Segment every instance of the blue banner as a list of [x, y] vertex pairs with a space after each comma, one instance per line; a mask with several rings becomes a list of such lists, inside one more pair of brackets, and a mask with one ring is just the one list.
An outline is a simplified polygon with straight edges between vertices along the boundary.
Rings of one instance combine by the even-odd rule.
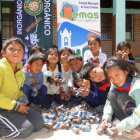
[[53, 18], [52, 13], [52, 0], [15, 0], [15, 20], [14, 26], [15, 24], [14, 35], [17, 37], [21, 38], [24, 42], [27, 47], [31, 47], [34, 45], [39, 45], [44, 51], [48, 48], [52, 47], [53, 39], [52, 18]]

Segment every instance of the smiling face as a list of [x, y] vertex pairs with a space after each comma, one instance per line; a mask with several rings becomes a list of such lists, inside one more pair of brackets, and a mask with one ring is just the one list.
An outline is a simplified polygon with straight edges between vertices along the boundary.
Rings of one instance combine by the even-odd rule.
[[106, 79], [103, 69], [100, 67], [96, 67], [94, 68], [89, 72], [89, 76], [90, 80], [94, 81], [95, 82], [100, 82]]
[[32, 64], [29, 63], [29, 66], [31, 73], [35, 73], [36, 74], [41, 72], [44, 62], [40, 59], [38, 60], [36, 60], [32, 62]]
[[69, 62], [71, 70], [79, 73], [81, 70], [83, 65], [83, 61], [78, 59], [73, 59], [75, 60], [72, 60]]
[[91, 38], [88, 43], [89, 50], [94, 54], [95, 54], [99, 53], [100, 45], [100, 43], [96, 40], [94, 39], [96, 38]]
[[59, 57], [57, 51], [54, 50], [50, 52], [47, 57], [48, 62], [51, 63], [55, 64], [59, 61]]
[[107, 73], [109, 78], [111, 82], [120, 87], [122, 87], [125, 83], [128, 75], [128, 71], [125, 71], [121, 69], [117, 66], [113, 67], [107, 70]]
[[67, 62], [68, 62], [68, 57], [72, 54], [67, 50], [66, 50], [61, 54], [60, 58], [62, 62], [62, 63]]
[[4, 55], [6, 57], [10, 64], [15, 65], [17, 65], [24, 57], [24, 50], [22, 45], [18, 43], [14, 42], [12, 43], [10, 43], [6, 49], [7, 50], [3, 50], [1, 51], [2, 55]]

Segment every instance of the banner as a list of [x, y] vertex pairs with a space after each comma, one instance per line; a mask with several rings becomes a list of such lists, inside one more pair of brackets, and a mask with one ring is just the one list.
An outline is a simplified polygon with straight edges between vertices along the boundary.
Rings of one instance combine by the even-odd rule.
[[82, 56], [83, 56], [85, 51], [88, 47], [88, 38], [93, 35], [95, 35], [101, 38], [100, 16], [100, 0], [57, 0], [57, 24], [58, 44], [58, 48], [60, 49], [64, 47], [68, 47], [70, 48]]
[[24, 42], [26, 46], [26, 50], [28, 47], [32, 47], [34, 45], [39, 45], [44, 51], [48, 48], [52, 47], [53, 34], [52, 33], [52, 0], [15, 0], [15, 24], [14, 35], [17, 37], [21, 38]]

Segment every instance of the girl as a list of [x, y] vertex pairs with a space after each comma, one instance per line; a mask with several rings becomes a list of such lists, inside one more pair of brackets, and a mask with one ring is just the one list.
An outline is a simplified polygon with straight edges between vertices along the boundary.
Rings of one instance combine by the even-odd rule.
[[93, 62], [94, 62], [98, 65], [103, 66], [104, 62], [108, 59], [107, 58], [106, 54], [100, 51], [101, 47], [101, 41], [99, 37], [95, 36], [91, 36], [88, 41], [88, 44], [89, 50], [87, 50], [84, 54], [84, 63], [85, 65], [88, 61]]
[[46, 87], [43, 85], [44, 79], [43, 72], [41, 71], [43, 66], [45, 62], [45, 55], [39, 52], [37, 53], [35, 53], [30, 56], [28, 60], [28, 67], [29, 65], [28, 69], [23, 69], [25, 76], [25, 80], [24, 85], [22, 89], [23, 93], [27, 96], [30, 102], [36, 104], [41, 105], [41, 99], [43, 98], [47, 91]]
[[52, 101], [56, 101], [58, 103], [62, 103], [60, 99], [63, 99], [63, 85], [59, 79], [60, 79], [61, 75], [61, 65], [59, 61], [59, 53], [57, 49], [55, 48], [50, 48], [46, 53], [46, 64], [44, 65], [42, 70], [44, 74], [44, 83], [47, 87], [47, 93], [42, 102], [42, 104], [45, 104], [41, 107], [45, 108], [49, 108], [52, 102]]
[[135, 63], [134, 58], [131, 52], [131, 46], [127, 41], [123, 41], [119, 43], [118, 42], [117, 49], [117, 54], [120, 58], [124, 58], [123, 59], [128, 61], [129, 62], [134, 65]]
[[73, 53], [71, 49], [66, 47], [65, 47], [61, 49], [60, 52], [60, 59], [62, 63], [61, 68], [62, 66], [62, 77], [64, 78], [65, 82], [64, 86], [63, 89], [64, 87], [65, 96], [65, 100], [69, 100], [70, 98], [70, 87], [72, 87], [72, 72], [70, 68], [70, 64], [68, 62], [68, 57]]
[[[117, 117], [120, 121], [120, 122], [116, 124], [116, 127], [110, 129], [113, 131], [113, 135], [117, 135], [119, 131], [120, 132], [124, 132], [122, 134], [127, 137], [132, 138], [139, 138], [140, 136], [139, 126], [140, 124], [140, 93], [139, 95], [140, 89], [140, 79], [138, 76], [139, 72], [134, 66], [129, 64], [128, 62], [120, 58], [114, 57], [112, 57], [107, 60], [104, 65], [104, 69], [105, 73], [112, 83], [111, 88], [108, 94], [108, 99], [106, 102], [104, 109], [103, 120], [102, 124], [107, 124], [111, 119], [113, 112]], [[130, 131], [131, 132], [126, 132], [126, 131]]]
[[20, 89], [23, 85], [25, 78], [24, 73], [21, 68], [22, 68], [19, 62], [23, 59], [24, 55], [24, 45], [21, 39], [19, 38], [14, 37], [8, 39], [3, 43], [3, 47], [1, 52], [4, 57], [4, 58], [0, 60], [0, 75], [1, 73], [0, 80], [0, 130], [0, 138], [3, 137], [10, 138], [8, 137], [17, 138], [23, 138], [27, 137], [32, 134], [32, 132], [40, 130], [43, 126], [44, 122], [42, 117], [40, 113], [36, 112], [34, 109], [30, 108], [27, 106], [28, 102], [27, 100], [23, 100], [27, 102], [23, 102], [21, 99], [26, 98]]

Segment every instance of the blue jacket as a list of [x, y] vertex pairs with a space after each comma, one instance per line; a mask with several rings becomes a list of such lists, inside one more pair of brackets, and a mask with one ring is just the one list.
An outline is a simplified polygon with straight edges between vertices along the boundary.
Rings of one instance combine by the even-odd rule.
[[[23, 72], [24, 70], [25, 78], [24, 85], [26, 85], [30, 87], [31, 89], [33, 85], [31, 81], [30, 80], [31, 77], [35, 77], [39, 79], [39, 81], [34, 84], [36, 85], [39, 90], [43, 84], [44, 80], [43, 72], [41, 70], [41, 72], [36, 74], [30, 73], [24, 69]], [[24, 86], [23, 85], [23, 87], [24, 87]]]
[[85, 100], [87, 103], [88, 104], [91, 106], [95, 107], [100, 105], [104, 105], [106, 101], [109, 89], [110, 89], [110, 83], [106, 80], [98, 83], [93, 82], [92, 80], [91, 85], [91, 86], [89, 94], [85, 99]]

